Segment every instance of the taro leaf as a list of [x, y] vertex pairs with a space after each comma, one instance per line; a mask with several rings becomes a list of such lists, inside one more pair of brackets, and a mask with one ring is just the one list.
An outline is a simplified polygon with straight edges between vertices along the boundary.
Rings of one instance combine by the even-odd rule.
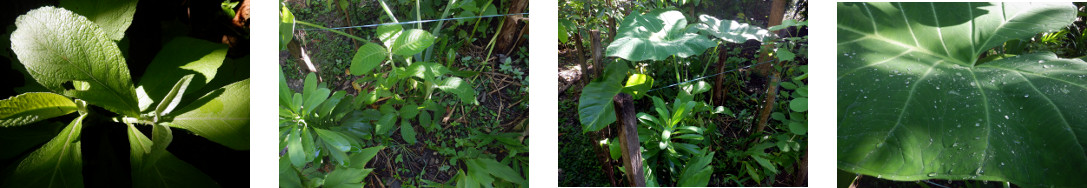
[[293, 32], [295, 25], [295, 17], [284, 3], [280, 5], [281, 11], [279, 16], [280, 20], [279, 27], [279, 49], [284, 51], [287, 47], [287, 45], [293, 38]]
[[116, 41], [121, 40], [124, 36], [125, 31], [130, 25], [133, 19], [133, 16], [136, 10], [138, 0], [64, 0], [60, 2], [60, 6], [78, 14], [86, 17], [97, 24], [110, 39]]
[[1071, 23], [1076, 12], [1075, 7], [1067, 3], [838, 3], [838, 14], [838, 164], [839, 168], [854, 173], [905, 181], [935, 179], [1007, 181], [1021, 186], [1058, 187], [1073, 187], [1087, 184], [1087, 179], [1082, 178], [1083, 169], [1087, 169], [1087, 119], [1083, 93], [1087, 93], [1087, 63], [1077, 59], [1061, 59], [1048, 52], [1001, 59], [977, 65], [976, 60], [980, 54], [1011, 39], [1025, 39], [1041, 32], [1059, 29]]
[[40, 148], [27, 155], [25, 158], [20, 161], [12, 174], [6, 178], [4, 182], [0, 187], [83, 187], [81, 144], [80, 137], [83, 125], [82, 122], [86, 115], [84, 114], [74, 120], [55, 137]]
[[173, 117], [171, 126], [188, 130], [212, 141], [237, 150], [249, 150], [249, 130], [250, 100], [249, 80], [247, 79], [223, 87], [208, 94], [198, 99], [184, 108], [175, 111], [176, 117]]
[[476, 92], [472, 85], [464, 81], [458, 77], [451, 77], [445, 79], [437, 88], [442, 90], [453, 94], [459, 98], [463, 102], [475, 105], [480, 104], [476, 98]]
[[375, 43], [368, 42], [359, 48], [354, 56], [350, 67], [350, 71], [352, 75], [358, 76], [367, 74], [375, 68], [379, 66], [382, 62], [387, 57], [385, 48]]
[[79, 109], [72, 100], [64, 96], [52, 93], [44, 93], [34, 92], [32, 93], [26, 93], [0, 101], [0, 127], [7, 127], [25, 125], [51, 118], [71, 113]]
[[401, 121], [400, 132], [403, 140], [409, 144], [409, 145], [413, 145], [417, 142], [416, 137], [416, 133], [412, 125], [406, 120], [408, 119], [405, 119]]
[[712, 16], [706, 15], [701, 15], [699, 18], [701, 22], [694, 27], [708, 34], [710, 34], [724, 41], [734, 43], [742, 43], [748, 40], [764, 41], [765, 40], [772, 36], [769, 31], [756, 26], [745, 23], [740, 23], [733, 20], [722, 20]]
[[389, 48], [392, 53], [397, 55], [406, 56], [417, 54], [434, 44], [436, 37], [426, 31], [418, 29], [409, 29], [401, 32]]
[[616, 121], [613, 99], [624, 87], [620, 84], [629, 69], [625, 63], [611, 63], [606, 69], [603, 77], [595, 79], [585, 86], [579, 99], [578, 109], [579, 119], [583, 127], [583, 132], [597, 131], [610, 124]]
[[700, 54], [717, 43], [704, 36], [695, 33], [693, 29], [689, 30], [687, 20], [681, 12], [674, 10], [659, 9], [643, 14], [632, 13], [624, 18], [617, 32], [617, 38], [607, 48], [605, 55], [619, 57], [631, 61], [654, 60], [663, 60], [673, 55], [683, 58]]
[[95, 24], [86, 18], [61, 8], [44, 7], [30, 11], [16, 19], [17, 29], [11, 34], [12, 49], [18, 56], [19, 62], [25, 66], [29, 74], [46, 88], [69, 97], [78, 98], [111, 111], [125, 115], [134, 116], [138, 115], [138, 105], [131, 78], [125, 60], [116, 44]]
[[228, 46], [226, 45], [188, 37], [180, 37], [167, 42], [148, 66], [144, 75], [137, 84], [137, 94], [141, 110], [147, 110], [155, 100], [159, 100], [165, 98], [180, 78], [191, 74], [195, 75], [184, 93], [178, 95], [185, 96], [183, 102], [190, 102], [196, 99], [197, 92], [215, 78], [226, 57]]

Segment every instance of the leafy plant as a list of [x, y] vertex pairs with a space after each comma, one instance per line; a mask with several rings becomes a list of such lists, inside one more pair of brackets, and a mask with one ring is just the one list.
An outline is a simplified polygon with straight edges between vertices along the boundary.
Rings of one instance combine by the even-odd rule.
[[[43, 140], [25, 140], [26, 144], [35, 145], [45, 142], [41, 147], [24, 147], [33, 151], [19, 156], [11, 174], [2, 181], [4, 187], [49, 187], [53, 186], [82, 187], [85, 181], [83, 171], [84, 162], [81, 137], [85, 127], [101, 124], [127, 125], [130, 174], [113, 174], [113, 176], [131, 176], [132, 185], [138, 187], [185, 186], [216, 187], [217, 183], [199, 170], [166, 150], [173, 140], [173, 128], [183, 129], [235, 150], [249, 150], [249, 80], [231, 76], [217, 75], [226, 57], [227, 46], [220, 44], [181, 37], [169, 41], [150, 64], [142, 78], [134, 85], [126, 61], [116, 42], [122, 39], [135, 11], [136, 1], [114, 1], [108, 2], [86, 1], [61, 1], [63, 8], [45, 7], [32, 10], [21, 16], [15, 22], [16, 29], [11, 35], [11, 47], [31, 77], [50, 92], [29, 92], [0, 101], [0, 127], [18, 132], [26, 127], [51, 126], [56, 118], [78, 112], [78, 116], [51, 139]], [[152, 137], [149, 138], [134, 125], [152, 126]], [[85, 161], [90, 165], [102, 161]], [[95, 155], [104, 151], [89, 151]], [[115, 6], [108, 10], [100, 7]]]
[[1080, 113], [1086, 110], [1080, 94], [1087, 91], [1087, 64], [1083, 60], [1059, 58], [1049, 52], [1026, 54], [987, 61], [978, 60], [981, 53], [1006, 41], [1026, 38], [1047, 30], [1055, 30], [1072, 23], [1077, 10], [1069, 3], [838, 3], [838, 168], [849, 172], [902, 181], [933, 179], [1005, 181], [1022, 186], [1057, 187], [1082, 185], [1087, 182], [1077, 174], [1087, 167], [1087, 143], [1081, 141], [1087, 134], [1083, 129], [1087, 122]]
[[[370, 139], [373, 128], [370, 123], [379, 119], [380, 113], [372, 111], [357, 111], [355, 103], [349, 98], [345, 98], [345, 91], [338, 91], [333, 93], [322, 83], [317, 83], [315, 74], [311, 73], [306, 77], [302, 93], [295, 93], [287, 87], [286, 80], [281, 70], [280, 75], [280, 148], [284, 148], [286, 154], [280, 156], [280, 186], [293, 187], [315, 187], [362, 186], [361, 181], [373, 169], [364, 169], [365, 164], [381, 150], [383, 146], [363, 148], [362, 138]], [[324, 165], [334, 166], [336, 170], [326, 171], [318, 170]]]

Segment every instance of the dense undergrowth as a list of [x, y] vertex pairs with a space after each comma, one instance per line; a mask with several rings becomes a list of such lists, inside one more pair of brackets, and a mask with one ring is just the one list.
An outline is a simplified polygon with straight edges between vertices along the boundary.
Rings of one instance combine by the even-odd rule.
[[[611, 98], [623, 92], [633, 96], [646, 185], [653, 186], [806, 186], [807, 120], [807, 57], [806, 16], [806, 1], [790, 2], [781, 25], [767, 28], [769, 2], [747, 1], [731, 2], [697, 1], [563, 1], [559, 3], [561, 15], [571, 15], [559, 19], [560, 82], [559, 115], [559, 186], [629, 186], [622, 163], [616, 114]], [[770, 105], [770, 111], [759, 114], [764, 105]], [[773, 101], [767, 102], [768, 94], [775, 94]]]
[[[382, 1], [335, 0], [331, 1], [286, 1], [281, 6], [281, 52], [280, 177], [282, 187], [305, 187], [345, 185], [375, 187], [436, 187], [476, 185], [511, 187], [528, 186], [528, 71], [527, 36], [517, 32], [513, 41], [500, 43], [506, 17], [461, 19], [407, 24], [393, 24], [400, 22], [505, 14], [518, 2], [513, 0], [423, 1]], [[329, 30], [325, 28], [383, 24], [379, 26]], [[527, 19], [517, 21], [516, 28], [523, 28]], [[502, 50], [496, 46], [510, 46]]]

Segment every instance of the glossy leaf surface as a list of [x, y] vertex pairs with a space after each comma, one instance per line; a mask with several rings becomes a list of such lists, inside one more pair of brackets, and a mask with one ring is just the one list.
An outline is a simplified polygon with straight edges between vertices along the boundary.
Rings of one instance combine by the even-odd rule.
[[704, 32], [712, 35], [724, 41], [735, 43], [742, 43], [748, 40], [752, 40], [763, 41], [772, 36], [772, 35], [768, 30], [745, 23], [740, 23], [733, 20], [726, 20], [718, 19], [715, 17], [707, 15], [701, 15], [698, 19], [702, 22], [695, 26]]
[[1071, 23], [1076, 13], [1075, 7], [1067, 3], [838, 3], [838, 150], [838, 168], [851, 172], [894, 180], [953, 179], [1008, 181], [1020, 186], [1061, 187], [1084, 185], [1087, 180], [1081, 177], [1083, 169], [1087, 169], [1087, 116], [1083, 93], [1087, 93], [1087, 63], [1077, 59], [1061, 59], [1048, 52], [1023, 55], [978, 64], [978, 55], [1010, 39], [1026, 39], [1038, 33], [1059, 29]]
[[624, 18], [617, 31], [616, 39], [607, 47], [606, 55], [622, 58], [631, 61], [654, 60], [663, 60], [673, 55], [683, 58], [700, 54], [717, 43], [704, 36], [698, 34], [692, 29], [688, 30], [688, 23], [685, 16], [679, 11], [674, 10], [658, 9], [644, 14], [632, 13]]

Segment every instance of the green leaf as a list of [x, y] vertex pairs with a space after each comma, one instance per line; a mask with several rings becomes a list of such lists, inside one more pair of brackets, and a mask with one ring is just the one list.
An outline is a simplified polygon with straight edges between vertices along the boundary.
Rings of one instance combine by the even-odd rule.
[[685, 83], [680, 85], [681, 88], [692, 95], [694, 95], [699, 94], [710, 90], [713, 88], [707, 82], [703, 81], [697, 81], [699, 82], [689, 83]]
[[373, 169], [345, 168], [340, 167], [328, 173], [324, 181], [324, 187], [335, 188], [356, 188], [363, 187], [362, 181]]
[[403, 106], [400, 110], [400, 114], [402, 119], [408, 119], [415, 118], [415, 116], [419, 114], [420, 108], [418, 105], [414, 104], [408, 104]]
[[775, 52], [775, 56], [777, 57], [779, 61], [791, 61], [795, 59], [795, 54], [791, 52], [787, 49], [783, 48], [777, 48]]
[[180, 79], [188, 75], [194, 75], [191, 82], [183, 93], [179, 93], [179, 96], [191, 96], [183, 102], [190, 102], [196, 99], [191, 95], [199, 95], [198, 92], [216, 77], [226, 58], [228, 46], [223, 44], [187, 37], [179, 37], [166, 43], [148, 66], [143, 76], [137, 84], [137, 94], [141, 111], [147, 110], [157, 100], [165, 98]]
[[408, 56], [417, 54], [434, 44], [436, 37], [426, 31], [418, 29], [410, 29], [400, 32], [396, 40], [389, 48], [392, 53], [397, 55]]
[[69, 98], [59, 95], [51, 93], [45, 93], [33, 92], [21, 94], [7, 99], [0, 100], [0, 127], [7, 127], [25, 125], [51, 118], [68, 114], [79, 109]]
[[[284, 75], [281, 67], [280, 66], [279, 83], [279, 89], [280, 99], [279, 104], [281, 108], [285, 108], [294, 111], [295, 107], [293, 106], [296, 104], [292, 104], [293, 100], [291, 96], [295, 93], [290, 89], [286, 83], [286, 79]], [[297, 113], [299, 112], [294, 112]]]
[[604, 73], [603, 77], [595, 79], [583, 88], [579, 101], [578, 108], [579, 119], [583, 127], [583, 132], [597, 131], [610, 124], [616, 121], [615, 116], [613, 98], [621, 91], [622, 87], [620, 83], [626, 74], [628, 67], [623, 63], [612, 63], [607, 68]]
[[327, 130], [319, 128], [313, 128], [317, 134], [324, 142], [329, 144], [333, 149], [346, 152], [346, 151], [350, 151], [351, 147], [350, 142], [341, 134], [337, 132]]
[[351, 155], [351, 163], [350, 168], [365, 168], [366, 163], [368, 163], [372, 158], [376, 156], [378, 152], [385, 148], [384, 146], [377, 146], [373, 147], [367, 148]]
[[652, 88], [654, 82], [653, 78], [645, 74], [632, 74], [627, 80], [623, 90], [631, 94], [634, 100], [637, 100], [645, 96], [645, 94], [648, 90]]
[[385, 135], [387, 136], [393, 133], [390, 132], [395, 129], [396, 123], [395, 125], [397, 118], [398, 120], [398, 115], [395, 113], [385, 113], [379, 120], [376, 127], [375, 134], [380, 135]]
[[563, 23], [566, 22], [570, 22], [567, 20], [563, 19], [559, 19], [558, 30], [558, 36], [559, 44], [563, 44], [567, 42], [568, 40], [569, 35], [566, 28], [567, 25]]
[[797, 112], [804, 112], [808, 110], [808, 98], [794, 98], [789, 102], [791, 110]]
[[608, 145], [609, 153], [612, 160], [621, 160], [622, 150], [620, 142], [619, 142], [617, 137], [610, 139], [609, 141], [607, 145]]
[[284, 155], [279, 158], [279, 186], [287, 188], [302, 188], [302, 181], [299, 176], [300, 176], [298, 172], [295, 168], [291, 166], [291, 162], [288, 155]]
[[797, 122], [790, 122], [789, 121], [788, 126], [790, 130], [793, 134], [801, 135], [805, 135], [807, 131], [807, 125]]
[[[398, 24], [394, 24], [392, 25], [384, 25], [377, 27], [376, 33], [380, 41], [387, 47], [391, 48], [396, 41], [403, 30], [402, 26]], [[388, 49], [391, 50], [393, 49]]]
[[159, 103], [158, 107], [156, 107], [155, 112], [156, 115], [163, 115], [167, 114], [173, 110], [183, 98], [177, 94], [184, 93], [188, 86], [194, 75], [190, 74], [183, 77], [179, 80], [165, 97]]
[[840, 169], [855, 173], [902, 181], [932, 179], [1006, 181], [1022, 186], [1057, 187], [1072, 187], [1087, 184], [1080, 174], [1087, 168], [1087, 131], [1087, 119], [1082, 115], [1087, 109], [1083, 97], [1087, 90], [1087, 62], [1077, 59], [1062, 59], [1049, 52], [1022, 55], [978, 64], [977, 56], [1011, 39], [1026, 39], [1040, 33], [1065, 27], [1075, 19], [1076, 7], [1069, 3], [838, 3], [838, 126], [837, 162]]
[[416, 133], [412, 125], [406, 120], [402, 120], [401, 122], [400, 131], [402, 137], [404, 141], [413, 146], [416, 142]]
[[178, 115], [172, 118], [172, 127], [185, 129], [210, 140], [236, 150], [249, 150], [249, 124], [250, 106], [249, 101], [250, 97], [249, 80], [247, 79], [220, 88], [198, 99], [184, 108], [175, 111]]
[[740, 23], [733, 20], [724, 20], [708, 15], [702, 15], [698, 17], [701, 22], [697, 25], [695, 27], [703, 32], [714, 36], [726, 42], [735, 43], [743, 43], [749, 40], [764, 41], [773, 36], [769, 31], [756, 26], [745, 23]]
[[751, 155], [751, 156], [759, 165], [775, 174], [778, 173], [778, 172], [773, 164], [770, 163], [770, 161], [757, 155]]
[[307, 162], [307, 154], [304, 150], [301, 137], [300, 128], [292, 127], [291, 131], [288, 135], [287, 146], [288, 153], [286, 153], [290, 156], [291, 164], [296, 168], [301, 168], [305, 166]]
[[20, 161], [14, 171], [5, 180], [0, 187], [83, 187], [81, 144], [80, 137], [83, 125], [82, 122], [86, 116], [85, 113], [74, 120], [55, 137], [40, 148], [32, 152]]
[[152, 135], [154, 139], [149, 139], [134, 126], [129, 123], [128, 136], [131, 150], [130, 154], [130, 158], [132, 181], [133, 187], [172, 187], [176, 186], [185, 187], [218, 187], [215, 181], [191, 165], [177, 158], [165, 149], [172, 141], [172, 132], [168, 126], [162, 124], [154, 125], [153, 131]]
[[117, 113], [132, 116], [138, 115], [138, 105], [134, 89], [125, 60], [116, 44], [95, 24], [86, 18], [64, 9], [51, 7], [41, 7], [17, 18], [15, 24], [17, 28], [11, 35], [12, 49], [31, 76], [46, 88], [69, 97], [78, 98]]
[[616, 39], [607, 47], [606, 55], [622, 58], [631, 61], [654, 60], [663, 60], [673, 55], [683, 58], [703, 53], [706, 49], [718, 45], [713, 41], [686, 28], [688, 23], [685, 16], [681, 12], [674, 10], [658, 9], [644, 14], [632, 13], [624, 18], [617, 31]]
[[379, 66], [387, 57], [387, 52], [385, 48], [377, 44], [368, 42], [357, 50], [351, 62], [350, 71], [352, 75], [359, 76], [367, 74], [375, 68]]
[[120, 41], [124, 36], [125, 30], [129, 27], [132, 22], [134, 14], [136, 10], [138, 0], [99, 0], [95, 1], [77, 0], [64, 0], [60, 2], [60, 6], [75, 13], [86, 17], [98, 25], [105, 34], [113, 41]]
[[293, 38], [293, 32], [295, 25], [295, 17], [293, 15], [285, 4], [280, 4], [280, 11], [279, 20], [280, 18], [279, 27], [279, 49], [284, 51], [287, 47], [287, 45]]
[[699, 156], [688, 161], [688, 163], [683, 170], [679, 177], [679, 181], [677, 181], [678, 186], [685, 187], [704, 187], [708, 185], [713, 170], [713, 166], [709, 165], [712, 161], [715, 152], [710, 152], [705, 155]]
[[469, 160], [469, 162], [474, 163], [484, 168], [485, 166], [486, 172], [496, 177], [516, 184], [520, 184], [525, 181], [520, 175], [521, 174], [515, 171], [507, 165], [502, 164], [497, 161], [493, 159], [485, 158], [479, 158], [477, 159]]
[[475, 105], [480, 104], [476, 98], [476, 92], [472, 85], [463, 81], [460, 77], [451, 77], [445, 79], [437, 88], [442, 90], [453, 94], [459, 98], [463, 102]]

